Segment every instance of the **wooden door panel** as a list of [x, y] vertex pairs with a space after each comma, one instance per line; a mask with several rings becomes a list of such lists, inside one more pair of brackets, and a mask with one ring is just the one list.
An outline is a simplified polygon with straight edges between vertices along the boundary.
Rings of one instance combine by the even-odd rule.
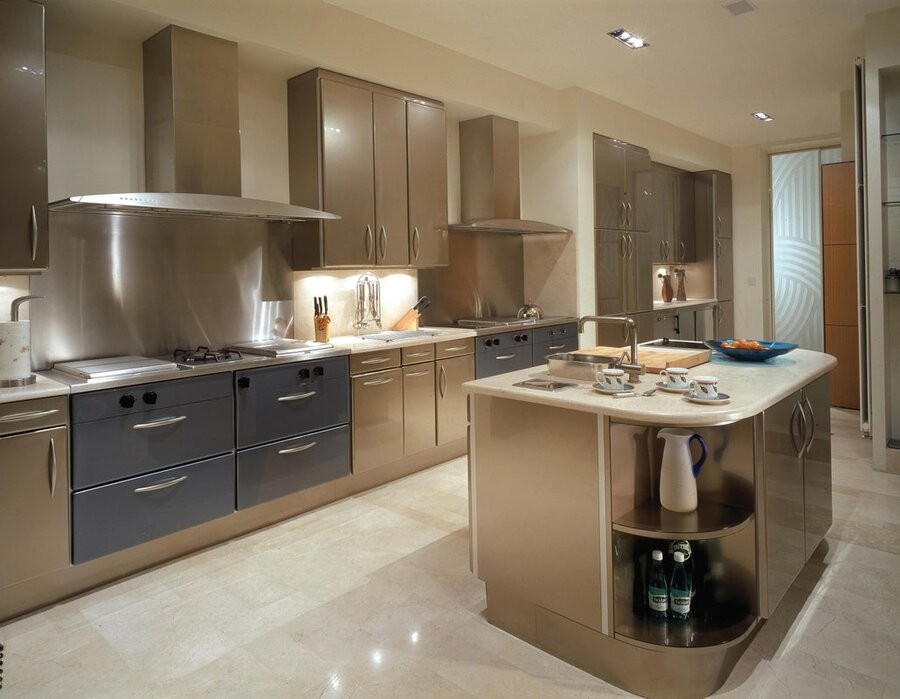
[[858, 328], [854, 326], [845, 326], [825, 325], [825, 352], [837, 358], [838, 364], [831, 374], [831, 406], [853, 409], [860, 409], [859, 398]]
[[830, 164], [822, 166], [822, 186], [823, 238], [825, 245], [844, 244], [856, 244], [855, 199], [855, 171], [853, 162]]
[[856, 245], [825, 245], [824, 250], [824, 321], [826, 325], [858, 325], [857, 313], [858, 309], [856, 275]]

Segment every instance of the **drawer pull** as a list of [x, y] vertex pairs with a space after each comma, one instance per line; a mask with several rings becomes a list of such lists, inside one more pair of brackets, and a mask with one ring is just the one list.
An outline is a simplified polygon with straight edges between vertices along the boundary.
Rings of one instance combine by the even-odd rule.
[[558, 345], [552, 345], [547, 348], [550, 350], [558, 350], [563, 349], [567, 346], [565, 344], [562, 344]]
[[361, 361], [361, 364], [366, 365], [377, 364], [381, 364], [390, 361], [390, 357], [377, 357], [379, 358], [374, 358]]
[[282, 449], [278, 451], [278, 455], [288, 455], [297, 453], [305, 451], [312, 448], [312, 447], [316, 446], [317, 442], [312, 442], [307, 444], [306, 444], [295, 447]]
[[183, 415], [182, 416], [162, 418], [158, 420], [146, 423], [140, 423], [133, 426], [133, 429], [138, 430], [158, 428], [179, 423], [187, 419], [187, 416]]
[[465, 346], [456, 346], [452, 347], [449, 347], [442, 350], [444, 352], [463, 351], [467, 349], [467, 347]]
[[430, 356], [431, 352], [418, 352], [416, 353], [411, 353], [407, 356], [411, 358], [416, 357]]
[[188, 478], [187, 474], [173, 479], [148, 486], [141, 487], [134, 489], [134, 493], [142, 493], [158, 491], [171, 487], [184, 481]]
[[404, 375], [407, 377], [416, 377], [428, 375], [430, 372], [430, 370], [423, 370], [425, 371], [420, 371], [411, 373]]
[[15, 413], [0, 417], [0, 423], [26, 421], [45, 417], [59, 413], [59, 409], [47, 409], [49, 410], [22, 412], [24, 413]]
[[512, 353], [514, 354], [499, 355], [495, 357], [495, 359], [500, 360], [507, 360], [512, 359], [516, 357], [516, 354]]
[[364, 386], [377, 386], [386, 384], [392, 382], [395, 378], [386, 378], [384, 379], [380, 379], [368, 381], [363, 383]]
[[58, 467], [57, 454], [55, 444], [55, 440], [51, 435], [50, 440], [50, 472], [49, 477], [50, 493], [51, 499], [55, 494], [58, 477]]
[[442, 365], [440, 366], [439, 385], [439, 389], [440, 397], [444, 398], [446, 393], [447, 387], [447, 376], [445, 367]]
[[280, 402], [288, 402], [302, 400], [309, 398], [316, 395], [316, 391], [312, 391], [308, 392], [295, 394], [279, 397], [277, 400]]

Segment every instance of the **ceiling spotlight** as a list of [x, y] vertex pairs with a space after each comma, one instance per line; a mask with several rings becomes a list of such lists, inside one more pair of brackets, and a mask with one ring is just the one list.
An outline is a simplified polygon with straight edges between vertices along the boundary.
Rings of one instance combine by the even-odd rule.
[[772, 116], [760, 111], [761, 112], [756, 112], [751, 115], [757, 119], [757, 120], [765, 122], [770, 122], [774, 120]]
[[621, 28], [608, 32], [608, 35], [612, 37], [624, 45], [632, 49], [637, 49], [645, 47], [649, 45], [644, 39], [629, 32]]

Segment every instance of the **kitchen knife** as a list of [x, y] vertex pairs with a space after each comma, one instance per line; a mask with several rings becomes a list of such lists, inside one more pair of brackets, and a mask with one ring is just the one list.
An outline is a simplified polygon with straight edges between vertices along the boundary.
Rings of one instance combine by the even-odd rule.
[[418, 313], [425, 309], [431, 305], [430, 299], [426, 296], [422, 296], [416, 303], [413, 307], [413, 310]]
[[328, 302], [327, 295], [323, 296], [324, 304], [324, 313], [327, 317], [328, 315]]
[[317, 318], [320, 314], [320, 310], [319, 307], [318, 298], [314, 296], [314, 314]]

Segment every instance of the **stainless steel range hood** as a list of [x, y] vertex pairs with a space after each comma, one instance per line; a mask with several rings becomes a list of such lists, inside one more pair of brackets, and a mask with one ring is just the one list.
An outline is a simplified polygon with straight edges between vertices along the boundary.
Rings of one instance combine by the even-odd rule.
[[461, 210], [463, 222], [449, 226], [449, 231], [475, 233], [532, 235], [537, 234], [571, 234], [572, 230], [553, 224], [520, 218], [519, 143], [518, 122], [491, 115], [476, 119], [460, 122], [460, 152]]
[[146, 186], [149, 192], [74, 196], [51, 204], [50, 210], [149, 215], [178, 215], [285, 222], [341, 218], [337, 215], [289, 204], [241, 197], [240, 142], [238, 103], [238, 49], [236, 43], [171, 25], [143, 43], [143, 63]]

